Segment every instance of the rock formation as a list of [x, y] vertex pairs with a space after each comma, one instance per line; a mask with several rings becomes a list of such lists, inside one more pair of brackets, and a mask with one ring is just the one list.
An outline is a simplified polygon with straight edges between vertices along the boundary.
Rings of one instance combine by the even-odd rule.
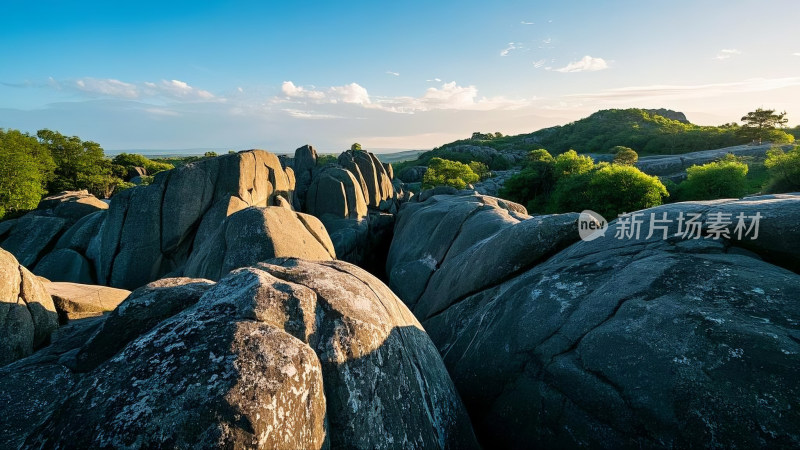
[[[640, 212], [641, 236], [616, 240], [615, 236], [630, 229], [624, 219], [612, 222], [604, 237], [576, 243], [551, 256], [546, 249], [564, 216], [537, 217], [502, 228], [503, 219], [477, 221], [478, 208], [453, 203], [446, 209], [436, 197], [422, 204], [407, 203], [400, 215], [389, 261], [390, 283], [418, 315], [438, 348], [471, 416], [479, 438], [492, 446], [561, 448], [586, 447], [614, 448], [651, 447], [794, 447], [800, 445], [797, 372], [800, 368], [800, 303], [796, 302], [800, 286], [800, 227], [800, 195], [775, 195], [738, 200], [671, 204]], [[712, 229], [724, 229], [727, 239], [683, 239], [678, 233], [678, 218], [693, 213], [702, 214], [701, 224], [728, 217], [731, 223], [701, 229], [704, 236]], [[757, 240], [737, 236], [737, 217], [761, 216]], [[515, 251], [514, 245], [527, 245], [532, 255], [516, 254], [520, 267], [503, 266], [504, 252]], [[648, 239], [651, 215], [671, 218], [666, 240], [660, 228]], [[459, 264], [450, 254], [463, 255]], [[516, 227], [527, 233], [515, 235]]]
[[302, 448], [477, 448], [467, 416], [436, 350], [413, 315], [381, 282], [357, 267], [338, 261], [316, 263], [290, 259], [279, 259], [232, 272], [215, 285], [205, 280], [165, 279], [138, 290], [100, 325], [84, 345], [77, 343], [89, 333], [76, 330], [36, 355], [0, 369], [0, 407], [16, 414], [0, 416], [0, 429], [8, 446], [52, 446], [65, 443], [77, 447], [221, 447]]
[[53, 301], [40, 280], [19, 263], [10, 252], [0, 249], [0, 366], [29, 355], [37, 348], [49, 343], [51, 333], [58, 328], [58, 317]]
[[296, 181], [295, 193], [293, 205], [295, 210], [300, 211], [306, 211], [306, 195], [311, 184], [313, 176], [313, 172], [317, 164], [317, 153], [313, 146], [306, 145], [295, 150], [292, 167]]

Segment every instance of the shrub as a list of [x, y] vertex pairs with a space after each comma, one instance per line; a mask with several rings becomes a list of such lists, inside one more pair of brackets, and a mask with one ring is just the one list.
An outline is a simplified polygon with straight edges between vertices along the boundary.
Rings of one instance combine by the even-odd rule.
[[800, 190], [800, 146], [796, 146], [788, 152], [782, 151], [779, 147], [768, 151], [764, 165], [768, 169], [770, 176], [767, 189], [768, 192], [787, 192]]
[[574, 150], [570, 150], [555, 157], [555, 176], [558, 178], [571, 175], [578, 175], [590, 171], [594, 166], [594, 162], [591, 157], [587, 156], [579, 155]]
[[617, 146], [612, 149], [612, 153], [615, 155], [613, 160], [614, 164], [625, 165], [634, 165], [638, 160], [638, 154], [632, 149], [628, 147], [621, 146]]
[[423, 179], [422, 187], [425, 189], [437, 186], [451, 186], [457, 189], [464, 189], [468, 183], [473, 183], [479, 181], [479, 176], [471, 169], [469, 165], [455, 161], [452, 161], [440, 158], [432, 158]]
[[45, 186], [48, 180], [52, 177], [55, 164], [48, 150], [38, 142], [36, 138], [16, 130], [6, 130], [0, 129], [0, 219], [9, 216], [13, 216], [35, 208], [43, 195], [46, 191]]
[[692, 166], [687, 169], [687, 179], [678, 185], [676, 194], [677, 200], [683, 201], [692, 200], [709, 200], [723, 198], [738, 198], [747, 194], [747, 180], [748, 166], [734, 156], [729, 154], [719, 161], [701, 165]]

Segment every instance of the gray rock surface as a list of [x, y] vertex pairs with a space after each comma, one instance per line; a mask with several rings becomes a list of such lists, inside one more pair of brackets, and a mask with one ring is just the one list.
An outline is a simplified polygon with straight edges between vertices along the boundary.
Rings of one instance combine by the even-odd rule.
[[[382, 283], [357, 267], [336, 260], [319, 263], [282, 259], [235, 271], [212, 287], [196, 285], [208, 282], [187, 279], [169, 281], [137, 291], [124, 311], [106, 320], [140, 317], [146, 321], [171, 315], [153, 326], [146, 325], [122, 337], [120, 327], [104, 326], [93, 336], [110, 343], [119, 338], [123, 348], [88, 372], [79, 374], [52, 360], [19, 361], [13, 371], [0, 370], [0, 405], [20, 408], [23, 421], [0, 416], [0, 429], [14, 446], [52, 446], [66, 442], [75, 447], [138, 447], [389, 448], [476, 448], [468, 418], [436, 350], [411, 313]], [[146, 303], [169, 302], [151, 316]], [[79, 355], [93, 352], [93, 339], [79, 350]]]
[[111, 287], [67, 282], [59, 282], [52, 281], [44, 283], [44, 287], [51, 297], [59, 316], [59, 320], [64, 323], [72, 320], [98, 316], [113, 310], [130, 295], [130, 291]]
[[317, 153], [313, 146], [309, 145], [304, 146], [296, 149], [292, 167], [296, 181], [296, 186], [295, 190], [296, 194], [294, 198], [294, 208], [298, 211], [306, 211], [306, 196], [313, 177], [313, 172], [316, 167], [317, 161]]
[[249, 266], [265, 260], [277, 257], [299, 257], [310, 260], [330, 260], [336, 257], [334, 246], [324, 226], [316, 217], [281, 207], [252, 207], [232, 214], [222, 223], [216, 234], [205, 241], [202, 246], [194, 250], [183, 271], [184, 275], [188, 277], [218, 280], [233, 269]]
[[85, 284], [94, 284], [96, 281], [93, 274], [93, 268], [88, 260], [80, 253], [74, 250], [66, 248], [62, 248], [46, 254], [36, 265], [32, 270], [33, 274], [58, 282], [71, 282]]
[[320, 170], [313, 179], [307, 193], [306, 212], [320, 218], [326, 215], [331, 215], [338, 218], [360, 219], [367, 216], [367, 207], [366, 196], [359, 182], [352, 172], [340, 167], [329, 165]]
[[379, 208], [381, 201], [392, 198], [393, 188], [389, 175], [386, 169], [373, 153], [362, 151], [349, 150], [342, 153], [338, 158], [338, 163], [343, 167], [352, 173], [362, 186], [366, 201], [367, 207]]
[[114, 196], [102, 229], [97, 260], [98, 280], [101, 284], [133, 289], [170, 273], [180, 272], [190, 256], [192, 249], [202, 249], [205, 241], [217, 233], [226, 217], [247, 207], [275, 205], [278, 194], [291, 201], [294, 188], [290, 183], [289, 177], [274, 155], [260, 150], [251, 150], [202, 160], [168, 171], [157, 174], [153, 184], [130, 189]]
[[[800, 369], [800, 276], [786, 267], [797, 267], [800, 241], [800, 195], [778, 195], [747, 199], [673, 204], [642, 211], [642, 232], [638, 239], [615, 239], [615, 235], [625, 229], [624, 221], [612, 221], [606, 235], [589, 242], [581, 241], [505, 281], [469, 295], [423, 321], [463, 397], [481, 440], [500, 447], [589, 448], [695, 448], [699, 447], [790, 448], [800, 445], [798, 397], [800, 382], [795, 373]], [[731, 236], [723, 239], [684, 239], [676, 235], [678, 214], [701, 213], [705, 236], [716, 214], [762, 215], [758, 239], [735, 236], [736, 219], [724, 228]], [[651, 214], [672, 219], [666, 240], [659, 229], [647, 239]]]
[[[636, 167], [648, 174], [671, 179], [678, 182], [686, 178], [686, 169], [694, 165], [701, 165], [718, 160], [728, 154], [732, 154], [738, 156], [752, 156], [763, 157], [768, 150], [772, 148], [772, 144], [765, 144], [763, 145], [743, 145], [732, 147], [673, 155], [646, 156], [639, 158]], [[783, 150], [788, 150], [792, 146], [785, 146]]]
[[12, 229], [0, 246], [7, 251], [13, 254], [18, 261], [25, 267], [33, 267], [38, 260], [54, 245], [61, 232], [65, 230], [67, 222], [64, 218], [41, 216], [30, 213], [17, 219]]
[[49, 342], [51, 333], [58, 328], [58, 317], [52, 300], [39, 279], [18, 263], [12, 254], [0, 248], [0, 365], [4, 365], [29, 355], [36, 349]]
[[[529, 218], [526, 214], [518, 212], [516, 207], [509, 207], [509, 203], [492, 197], [469, 194], [455, 195], [426, 195], [427, 201], [406, 203], [400, 210], [386, 264], [386, 271], [390, 286], [409, 307], [416, 312], [419, 299], [423, 296], [433, 274], [452, 259], [463, 265], [463, 260], [455, 258], [480, 241], [491, 237], [503, 228], [516, 224]], [[552, 245], [556, 247], [565, 243], [557, 239]], [[447, 303], [458, 296], [438, 300]], [[498, 280], [485, 279], [488, 284]], [[508, 245], [519, 245], [525, 243], [515, 242]], [[423, 310], [430, 307], [419, 305]], [[455, 265], [447, 271], [454, 270]]]

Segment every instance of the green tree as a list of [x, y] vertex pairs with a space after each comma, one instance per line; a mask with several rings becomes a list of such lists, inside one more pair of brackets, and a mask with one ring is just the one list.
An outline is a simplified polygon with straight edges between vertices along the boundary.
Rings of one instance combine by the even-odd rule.
[[501, 197], [523, 204], [527, 205], [529, 211], [542, 212], [555, 182], [555, 159], [544, 149], [529, 151], [526, 166], [518, 173], [509, 178], [505, 183], [500, 192]]
[[353, 143], [350, 148], [351, 151], [362, 151], [362, 147], [361, 144], [357, 143]]
[[206, 151], [203, 156], [207, 158], [214, 157], [218, 156], [217, 152], [211, 151]]
[[635, 165], [638, 160], [638, 154], [632, 149], [628, 147], [621, 146], [617, 146], [612, 149], [612, 153], [615, 155], [613, 160], [614, 164], [625, 165]]
[[49, 151], [38, 142], [36, 138], [16, 130], [6, 130], [0, 129], [0, 219], [11, 215], [15, 215], [35, 208], [46, 191], [45, 187], [48, 180], [52, 177], [55, 165]]
[[783, 127], [788, 121], [785, 111], [778, 114], [773, 110], [759, 108], [748, 113], [740, 119], [744, 123], [740, 130], [743, 136], [754, 141], [756, 140], [761, 144], [763, 140], [767, 139], [771, 131], [779, 127]]
[[427, 170], [423, 178], [422, 187], [426, 189], [438, 186], [451, 186], [457, 189], [464, 189], [467, 184], [477, 182], [480, 177], [466, 164], [439, 158], [432, 158]]
[[47, 188], [50, 193], [68, 190], [87, 189], [96, 196], [104, 197], [113, 189], [112, 185], [119, 181], [113, 176], [110, 161], [105, 158], [104, 152], [100, 145], [91, 141], [83, 141], [76, 136], [68, 137], [53, 131], [45, 129], [37, 131], [37, 135], [40, 141], [49, 151], [55, 164], [54, 176], [49, 180]]
[[788, 192], [800, 190], [800, 146], [796, 146], [786, 153], [778, 147], [767, 152], [767, 157], [764, 163], [770, 174], [770, 179], [766, 190], [769, 192]]
[[722, 198], [738, 198], [747, 194], [747, 180], [748, 166], [733, 155], [728, 154], [722, 160], [702, 165], [695, 165], [687, 168], [687, 179], [678, 185], [676, 192], [676, 200], [682, 201], [695, 200], [710, 200]]

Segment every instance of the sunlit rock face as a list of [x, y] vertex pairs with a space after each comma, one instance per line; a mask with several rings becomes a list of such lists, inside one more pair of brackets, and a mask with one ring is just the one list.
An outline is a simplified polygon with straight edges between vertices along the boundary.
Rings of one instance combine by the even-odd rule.
[[[543, 224], [562, 216], [541, 216], [504, 226], [508, 219], [485, 222], [481, 227], [468, 206], [437, 207], [442, 201], [457, 202], [452, 198], [407, 205], [401, 213], [390, 259], [390, 284], [413, 309], [437, 346], [471, 416], [479, 440], [503, 447], [589, 448], [794, 447], [800, 445], [798, 397], [800, 393], [800, 304], [797, 296], [800, 291], [800, 195], [775, 195], [732, 200], [670, 204], [637, 212], [640, 232], [634, 231], [630, 218], [612, 221], [604, 237], [580, 242], [573, 227], [572, 246], [537, 259], [533, 257], [553, 242]], [[526, 246], [531, 257], [522, 266], [504, 266], [504, 252]], [[692, 239], [678, 217], [699, 214], [700, 239]], [[422, 286], [398, 284], [416, 266], [430, 280]], [[429, 241], [416, 247], [399, 245], [397, 240], [416, 235]], [[459, 273], [485, 273], [478, 281], [463, 284]], [[440, 289], [446, 279], [454, 280], [452, 297]], [[750, 228], [755, 216], [760, 216], [757, 239]], [[512, 238], [515, 227], [526, 228], [526, 234]], [[745, 218], [745, 229], [737, 231], [739, 213]], [[448, 270], [448, 262], [460, 261], [457, 254], [467, 257]], [[447, 227], [434, 226], [439, 215]], [[507, 267], [505, 276], [496, 272], [496, 267]], [[452, 221], [463, 224], [454, 234]]]
[[[24, 415], [23, 420], [0, 417], [0, 429], [14, 446], [49, 446], [67, 442], [75, 446], [316, 448], [476, 448], [470, 422], [437, 351], [412, 314], [386, 286], [360, 268], [340, 261], [312, 262], [293, 259], [274, 259], [253, 267], [235, 270], [218, 282], [186, 278], [161, 280], [135, 291], [83, 342], [72, 353], [60, 347], [61, 358], [34, 355], [0, 371], [0, 402]], [[52, 383], [63, 386], [59, 394]]]

